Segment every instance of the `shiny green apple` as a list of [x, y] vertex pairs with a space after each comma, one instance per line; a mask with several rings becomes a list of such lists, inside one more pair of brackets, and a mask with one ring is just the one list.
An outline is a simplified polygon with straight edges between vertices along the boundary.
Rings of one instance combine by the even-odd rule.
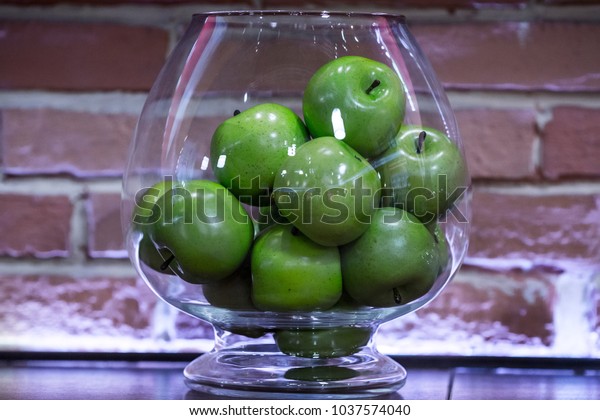
[[467, 189], [470, 183], [465, 160], [459, 147], [443, 133], [435, 129], [418, 126], [403, 126], [396, 137], [394, 145], [376, 160], [373, 164], [381, 175], [383, 189], [391, 191], [391, 201], [386, 203], [400, 207], [411, 212], [425, 223], [433, 223], [438, 217], [446, 212], [452, 205]]
[[173, 180], [167, 179], [153, 185], [153, 186], [140, 191], [135, 198], [135, 206], [132, 217], [132, 229], [141, 233], [141, 237], [139, 241], [138, 252], [140, 261], [155, 271], [171, 275], [175, 274], [169, 267], [165, 265], [165, 261], [171, 256], [169, 252], [164, 250], [159, 250], [151, 240], [147, 228], [151, 225], [154, 218], [152, 209], [160, 197], [167, 191], [173, 187]]
[[240, 201], [254, 205], [263, 205], [268, 204], [275, 174], [284, 159], [310, 138], [303, 122], [291, 109], [275, 103], [264, 103], [245, 110], [227, 119], [219, 125], [212, 137], [210, 153], [211, 166], [218, 181], [229, 189]]
[[281, 352], [290, 355], [307, 358], [327, 358], [348, 356], [355, 353], [368, 344], [373, 332], [370, 328], [358, 327], [338, 327], [334, 328], [298, 329], [283, 330], [277, 331], [274, 335], [275, 341]]
[[241, 265], [247, 256], [251, 247], [254, 235], [253, 223], [241, 204], [224, 186], [208, 180], [193, 180], [180, 183], [177, 187], [168, 191], [158, 200], [153, 209], [158, 215], [155, 222], [147, 228], [151, 240], [161, 252], [169, 252], [172, 256], [167, 260], [171, 269], [184, 280], [193, 283], [201, 284], [224, 279], [234, 273]]
[[380, 194], [380, 180], [378, 174], [364, 158], [345, 143], [332, 137], [321, 137], [310, 141], [299, 147], [293, 156], [288, 156], [281, 166], [275, 178], [273, 196], [280, 213], [310, 239], [319, 244], [329, 246], [337, 246], [353, 241], [366, 231], [379, 200]]
[[338, 300], [342, 292], [342, 280], [339, 251], [337, 247], [325, 247], [313, 242], [291, 225], [274, 225], [261, 233], [254, 243], [251, 256], [252, 284], [252, 299], [257, 308], [268, 311], [303, 311], [324, 310], [333, 306]]
[[[237, 311], [257, 311], [252, 301], [251, 292], [252, 284], [249, 257], [236, 272], [223, 280], [202, 285], [203, 294], [208, 303], [215, 307]], [[242, 335], [253, 338], [257, 338], [262, 336], [267, 332], [265, 329], [253, 326], [245, 326], [224, 324], [219, 326], [226, 331], [236, 334]]]
[[317, 70], [308, 83], [303, 96], [303, 109], [304, 119], [312, 136], [317, 137], [331, 136], [344, 141], [363, 156], [369, 158], [377, 156], [388, 148], [403, 122], [405, 110], [405, 94], [402, 81], [393, 69], [383, 63], [359, 56], [344, 56], [327, 63]]
[[414, 216], [399, 208], [382, 208], [378, 209], [368, 230], [359, 239], [340, 248], [344, 287], [345, 291], [355, 300], [365, 305], [380, 307], [389, 307], [403, 305], [417, 299], [429, 291], [438, 276], [439, 268], [439, 252], [437, 243], [427, 227]]
[[244, 263], [238, 270], [223, 280], [206, 284], [202, 286], [204, 296], [208, 303], [216, 307], [235, 310], [254, 310], [256, 309], [252, 302], [251, 292], [252, 288], [252, 284], [251, 273], [249, 264]]

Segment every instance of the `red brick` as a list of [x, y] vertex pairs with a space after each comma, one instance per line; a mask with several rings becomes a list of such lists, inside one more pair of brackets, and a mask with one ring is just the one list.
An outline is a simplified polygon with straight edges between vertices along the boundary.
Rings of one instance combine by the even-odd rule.
[[533, 177], [535, 173], [533, 158], [533, 153], [535, 137], [535, 113], [528, 109], [521, 110], [513, 109], [508, 110], [486, 109], [462, 109], [455, 112], [464, 145], [471, 176], [476, 179], [524, 179]]
[[129, 115], [94, 114], [89, 113], [47, 109], [8, 109], [3, 111], [3, 145], [5, 173], [12, 175], [67, 174], [79, 177], [106, 176], [121, 176], [126, 162], [128, 146], [131, 140], [137, 117]]
[[138, 26], [131, 26], [103, 23], [46, 22], [39, 21], [0, 22], [0, 55], [3, 59], [0, 63], [0, 89], [47, 89], [70, 90], [148, 90], [151, 86], [164, 62], [168, 46], [168, 33], [161, 29]]
[[95, 193], [90, 196], [87, 205], [88, 233], [88, 255], [93, 258], [126, 258], [127, 254], [125, 250], [121, 226], [120, 213], [120, 194], [111, 194]]
[[1, 194], [0, 199], [0, 233], [0, 255], [14, 257], [33, 256], [39, 258], [66, 257], [70, 254], [69, 234], [70, 230], [70, 223], [73, 207], [68, 197], [62, 196], [33, 196], [14, 194]]
[[544, 175], [552, 179], [569, 176], [585, 177], [589, 176], [596, 177], [600, 176], [600, 109], [590, 109], [564, 106], [553, 109], [553, 119], [547, 123], [543, 131], [543, 162], [542, 166]]
[[[493, 353], [495, 346], [511, 345], [513, 350], [521, 346], [550, 346], [553, 341], [553, 309], [556, 292], [551, 274], [536, 272], [521, 272], [499, 273], [481, 270], [467, 270], [463, 269], [438, 297], [414, 314], [383, 328], [381, 334], [404, 340], [409, 339], [444, 342], [443, 346], [435, 346], [437, 354], [456, 352], [458, 349], [471, 353], [480, 354]], [[414, 349], [405, 349], [404, 353], [415, 353]]]
[[449, 88], [466, 89], [498, 89], [572, 91], [600, 91], [600, 80], [597, 76], [600, 60], [596, 47], [600, 39], [600, 23], [538, 22], [477, 23], [443, 24], [416, 24], [412, 26], [413, 32], [443, 83]]
[[483, 264], [497, 266], [543, 265], [561, 268], [575, 267], [600, 267], [600, 195], [556, 195], [540, 196], [518, 195], [484, 192], [476, 190], [473, 196], [473, 206], [472, 227], [467, 262], [471, 264]]
[[[135, 278], [120, 278], [100, 277], [78, 278], [63, 276], [37, 275], [24, 276], [16, 275], [1, 275], [0, 280], [0, 330], [4, 336], [28, 340], [39, 349], [64, 350], [65, 343], [56, 342], [67, 336], [77, 338], [80, 348], [74, 350], [86, 349], [86, 339], [108, 336], [126, 338], [149, 338], [151, 334], [151, 316], [157, 299], [146, 285]], [[3, 341], [1, 347], [10, 346], [10, 342]]]

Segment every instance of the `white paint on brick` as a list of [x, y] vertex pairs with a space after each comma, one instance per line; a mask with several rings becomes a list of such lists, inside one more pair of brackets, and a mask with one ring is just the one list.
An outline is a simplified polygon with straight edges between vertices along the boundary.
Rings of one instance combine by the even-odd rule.
[[[540, 130], [543, 130], [547, 124], [547, 123], [551, 121], [553, 116], [552, 109], [549, 104], [541, 105], [540, 103], [541, 107], [536, 114], [536, 123]], [[561, 104], [564, 105], [564, 102]]]
[[151, 316], [151, 336], [157, 340], [168, 341], [174, 340], [177, 336], [176, 321], [179, 310], [163, 301], [159, 301], [156, 306], [155, 306]]
[[576, 273], [587, 270], [591, 271], [598, 268], [598, 263], [594, 261], [573, 259], [562, 259], [558, 260], [550, 256], [532, 254], [531, 258], [522, 258], [522, 252], [517, 252], [514, 256], [510, 254], [504, 257], [494, 257], [490, 258], [466, 256], [463, 263], [467, 266], [477, 267], [497, 271], [507, 271], [517, 269], [527, 271], [536, 269], [536, 267], [552, 267], [559, 270]]
[[589, 315], [590, 322], [592, 329], [590, 334], [590, 338], [592, 345], [592, 357], [600, 358], [600, 270], [593, 275], [592, 288], [593, 288], [592, 293], [591, 305]]
[[553, 345], [553, 354], [569, 356], [589, 357], [592, 349], [592, 338], [589, 314], [593, 301], [590, 297], [592, 280], [591, 273], [583, 271], [579, 273], [572, 271], [558, 277], [556, 284], [556, 301], [554, 307], [554, 321], [555, 337]]
[[[498, 322], [486, 325], [486, 334], [474, 334], [467, 329], [462, 319], [450, 316], [444, 319], [436, 318], [436, 314], [428, 314], [426, 320], [419, 318], [418, 313], [412, 313], [384, 324], [379, 330], [375, 338], [378, 349], [383, 353], [397, 355], [423, 355], [500, 356], [522, 356], [543, 357], [552, 355], [552, 349], [543, 343], [539, 337], [526, 337], [522, 335], [508, 332], [505, 326]], [[436, 331], [424, 329], [418, 329], [403, 333], [403, 325], [424, 323], [435, 326]], [[495, 335], [505, 337], [505, 339], [499, 340], [490, 339]]]

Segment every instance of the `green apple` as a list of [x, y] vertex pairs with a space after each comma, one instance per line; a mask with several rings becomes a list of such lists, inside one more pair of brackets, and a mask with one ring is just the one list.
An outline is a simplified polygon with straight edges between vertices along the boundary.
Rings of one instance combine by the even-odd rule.
[[340, 249], [344, 287], [345, 291], [358, 302], [366, 305], [378, 307], [389, 307], [403, 305], [417, 299], [429, 291], [437, 277], [439, 269], [439, 253], [437, 243], [427, 227], [411, 214], [399, 208], [380, 208], [374, 216], [370, 227], [360, 238]]
[[336, 328], [302, 329], [285, 330], [277, 331], [274, 335], [275, 341], [281, 352], [290, 355], [307, 358], [322, 358], [341, 357], [351, 355], [355, 353], [368, 344], [373, 331], [369, 328], [359, 327], [338, 327]]
[[403, 122], [405, 110], [405, 94], [402, 82], [397, 74], [387, 65], [367, 58], [355, 56], [344, 56], [329, 62], [319, 68], [309, 81], [303, 96], [303, 114], [310, 133], [314, 137], [332, 136], [347, 143], [363, 156], [369, 158], [377, 156], [388, 148]]
[[[251, 294], [252, 283], [249, 259], [249, 257], [235, 273], [223, 280], [202, 285], [203, 292], [204, 296], [208, 303], [215, 307], [237, 311], [256, 311], [256, 307], [253, 304]], [[225, 330], [237, 334], [253, 338], [257, 338], [263, 336], [267, 331], [261, 328], [227, 324], [219, 326]]]
[[325, 247], [313, 242], [291, 225], [273, 225], [262, 233], [255, 241], [251, 256], [252, 284], [252, 298], [255, 306], [261, 310], [274, 311], [303, 311], [324, 310], [333, 306], [338, 300], [342, 292], [342, 281], [339, 251], [337, 247]]
[[352, 241], [365, 232], [369, 225], [371, 216], [379, 202], [380, 192], [380, 180], [378, 174], [364, 158], [345, 143], [332, 137], [322, 137], [310, 141], [299, 147], [294, 156], [288, 156], [280, 168], [275, 178], [273, 194], [274, 200], [281, 214], [314, 242], [328, 246], [338, 246]]
[[210, 305], [217, 307], [235, 310], [254, 310], [256, 309], [252, 302], [251, 292], [252, 288], [252, 284], [251, 273], [249, 264], [244, 263], [238, 270], [228, 277], [220, 281], [204, 284], [202, 288], [205, 298]]
[[148, 224], [147, 221], [153, 218], [153, 208], [160, 197], [164, 195], [164, 193], [173, 188], [174, 184], [171, 178], [168, 177], [164, 180], [156, 183], [152, 186], [139, 191], [135, 198], [135, 206], [132, 217], [132, 221], [134, 228], [142, 227]]
[[432, 223], [450, 207], [466, 190], [470, 182], [465, 161], [461, 152], [457, 145], [441, 132], [431, 128], [416, 126], [404, 126], [397, 135], [393, 146], [389, 149], [373, 163], [380, 174], [383, 189], [391, 191], [394, 205], [409, 211], [427, 224]]
[[224, 279], [234, 273], [247, 257], [252, 244], [254, 233], [253, 223], [241, 204], [224, 186], [208, 180], [194, 180], [182, 182], [176, 187], [166, 192], [157, 202], [153, 208], [154, 222], [147, 228], [150, 238], [160, 252], [169, 252], [171, 256], [165, 263], [181, 278], [192, 283], [201, 284]]
[[151, 224], [147, 221], [152, 218], [153, 214], [152, 209], [160, 197], [167, 191], [173, 187], [173, 180], [167, 179], [141, 191], [135, 198], [135, 206], [132, 218], [132, 230], [141, 232], [138, 250], [139, 257], [142, 262], [155, 271], [167, 274], [175, 274], [170, 267], [166, 266], [165, 262], [170, 256], [169, 251], [159, 250], [150, 239], [147, 227]]
[[210, 156], [211, 165], [217, 179], [223, 185], [230, 189], [240, 201], [254, 205], [268, 204], [275, 174], [284, 159], [309, 139], [308, 131], [300, 118], [289, 108], [273, 103], [266, 103], [252, 107], [229, 118], [219, 125], [212, 137]]
[[148, 234], [143, 234], [139, 242], [138, 252], [140, 261], [153, 270], [160, 273], [171, 275], [176, 275], [177, 273], [173, 271], [168, 262], [172, 255], [167, 249], [160, 249], [153, 243]]

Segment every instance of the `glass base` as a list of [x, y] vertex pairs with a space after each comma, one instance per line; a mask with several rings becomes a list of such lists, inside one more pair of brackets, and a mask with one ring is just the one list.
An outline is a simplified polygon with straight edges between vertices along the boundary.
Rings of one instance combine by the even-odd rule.
[[317, 359], [291, 356], [281, 353], [274, 343], [263, 339], [257, 340], [241, 341], [225, 347], [217, 346], [214, 350], [199, 357], [190, 363], [184, 370], [187, 386], [193, 390], [213, 395], [247, 399], [331, 399], [372, 398], [395, 392], [404, 385], [408, 373], [403, 367], [389, 357], [381, 354], [370, 344], [353, 355], [341, 357]]

